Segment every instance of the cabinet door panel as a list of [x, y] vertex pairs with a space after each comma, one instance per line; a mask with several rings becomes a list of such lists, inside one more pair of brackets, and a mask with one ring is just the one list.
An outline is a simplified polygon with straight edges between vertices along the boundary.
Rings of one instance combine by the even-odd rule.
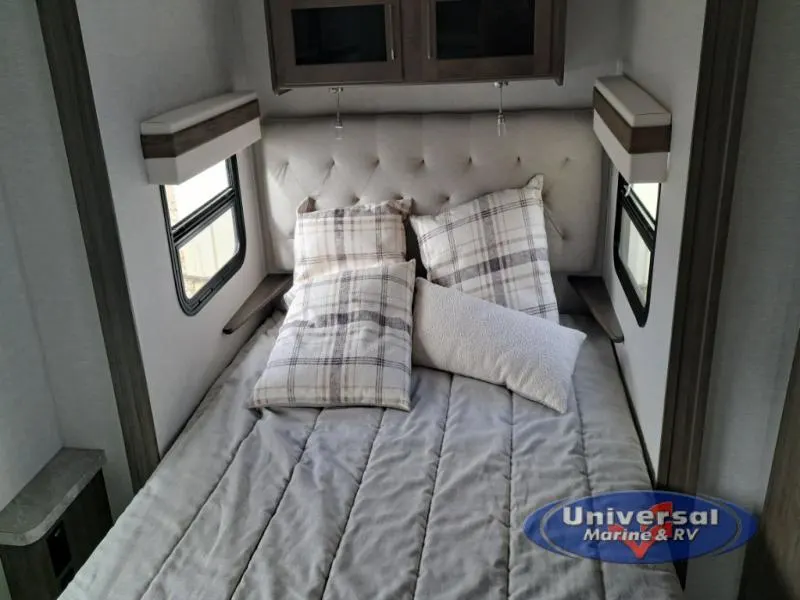
[[508, 0], [504, 2], [491, 2], [487, 0], [438, 0], [432, 3], [435, 11], [435, 55], [440, 60], [467, 59], [509, 56], [529, 56], [534, 54], [534, 15], [533, 4], [528, 0]]
[[[366, 62], [387, 62], [387, 45], [385, 23], [385, 6], [377, 4], [362, 6], [317, 7], [291, 10], [296, 65], [305, 65], [340, 64]], [[357, 36], [351, 32], [356, 28], [360, 31]]]
[[277, 87], [285, 88], [304, 85], [336, 85], [346, 83], [390, 82], [402, 80], [402, 62], [400, 54], [400, 20], [397, 0], [270, 0], [269, 4], [273, 57], [274, 80]]
[[499, 79], [549, 76], [554, 72], [551, 62], [552, 31], [554, 23], [553, 0], [421, 0], [422, 28], [426, 39], [422, 70], [426, 81]]

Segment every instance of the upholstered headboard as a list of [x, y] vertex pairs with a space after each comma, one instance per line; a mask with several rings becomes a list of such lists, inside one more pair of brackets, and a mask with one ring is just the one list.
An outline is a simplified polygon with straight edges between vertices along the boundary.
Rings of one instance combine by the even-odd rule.
[[344, 116], [344, 139], [335, 140], [332, 116], [270, 121], [264, 126], [263, 151], [264, 238], [271, 271], [290, 271], [293, 265], [292, 240], [296, 208], [307, 196], [315, 197], [319, 208], [348, 206], [357, 203], [378, 203], [394, 197], [413, 197], [415, 213], [431, 214], [491, 191], [523, 186], [536, 172], [545, 174], [545, 201], [548, 218], [548, 236], [552, 270], [556, 273], [580, 273], [590, 271], [595, 263], [602, 197], [601, 148], [592, 131], [591, 111], [533, 111], [507, 114], [507, 135], [498, 138], [494, 113], [462, 114]]

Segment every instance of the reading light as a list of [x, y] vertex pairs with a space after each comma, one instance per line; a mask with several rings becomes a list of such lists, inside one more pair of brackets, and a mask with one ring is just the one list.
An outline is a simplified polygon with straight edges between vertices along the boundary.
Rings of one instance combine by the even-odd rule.
[[615, 167], [629, 183], [659, 183], [665, 181], [668, 175], [672, 120], [671, 113], [646, 91], [624, 75], [599, 78], [595, 84], [593, 100], [594, 113], [593, 126], [596, 135]]
[[[256, 92], [230, 92], [190, 104], [150, 118], [140, 124], [141, 144], [149, 184], [179, 185], [241, 151], [261, 139], [260, 112]], [[202, 127], [207, 136], [197, 136], [195, 127]]]

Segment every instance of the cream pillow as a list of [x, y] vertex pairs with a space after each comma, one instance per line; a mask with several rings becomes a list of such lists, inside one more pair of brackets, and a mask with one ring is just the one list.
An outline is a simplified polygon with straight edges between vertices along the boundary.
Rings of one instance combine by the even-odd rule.
[[529, 315], [469, 296], [452, 288], [443, 288], [418, 277], [415, 291], [412, 363], [505, 386], [513, 392], [563, 413], [572, 389], [572, 375], [585, 334], [539, 317]]

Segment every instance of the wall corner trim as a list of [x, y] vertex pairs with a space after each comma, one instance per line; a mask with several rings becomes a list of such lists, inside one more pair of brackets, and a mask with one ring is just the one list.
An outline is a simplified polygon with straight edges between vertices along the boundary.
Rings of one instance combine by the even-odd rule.
[[704, 429], [728, 230], [739, 150], [739, 144], [758, 0], [707, 0], [691, 151], [668, 372], [657, 483], [660, 488], [692, 494], [696, 492]]
[[101, 325], [134, 492], [141, 488], [160, 460], [144, 367], [127, 282], [110, 184], [75, 0], [37, 0], [37, 8], [54, 92]]

